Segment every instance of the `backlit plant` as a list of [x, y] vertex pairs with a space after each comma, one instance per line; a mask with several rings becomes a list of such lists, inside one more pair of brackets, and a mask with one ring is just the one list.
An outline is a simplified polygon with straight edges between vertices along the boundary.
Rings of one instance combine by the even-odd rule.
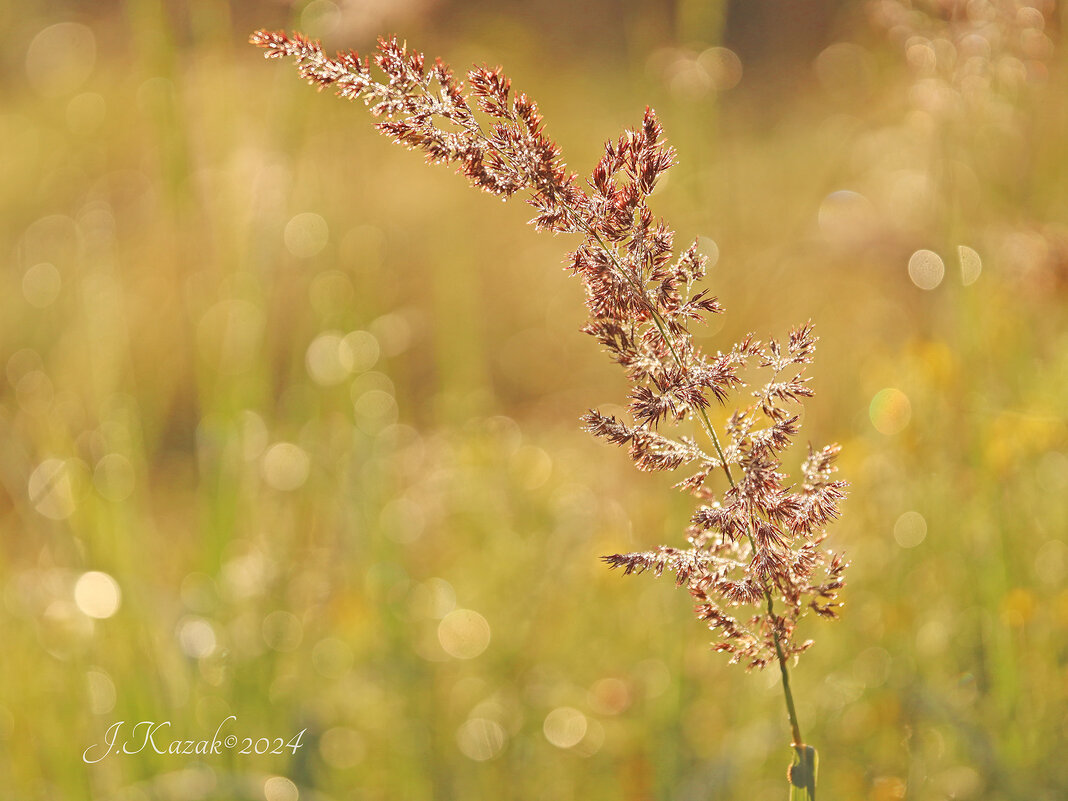
[[[584, 281], [589, 318], [585, 328], [626, 372], [630, 386], [627, 421], [592, 410], [582, 418], [587, 431], [626, 448], [640, 471], [688, 471], [676, 486], [700, 500], [687, 532], [688, 545], [604, 557], [625, 573], [670, 570], [696, 600], [696, 614], [717, 636], [715, 647], [749, 668], [779, 666], [792, 734], [791, 797], [814, 798], [816, 753], [802, 738], [789, 680], [789, 665], [813, 643], [797, 634], [797, 621], [808, 611], [834, 619], [846, 562], [823, 548], [825, 526], [837, 516], [845, 484], [833, 478], [837, 446], [809, 450], [798, 486], [785, 485], [780, 456], [799, 431], [799, 403], [813, 394], [803, 374], [817, 344], [810, 323], [795, 328], [785, 341], [760, 341], [751, 334], [727, 350], [708, 355], [694, 341], [690, 328], [724, 309], [700, 284], [707, 266], [696, 242], [677, 253], [672, 230], [649, 209], [648, 201], [662, 174], [675, 164], [675, 151], [665, 143], [656, 114], [648, 108], [640, 125], [605, 145], [605, 153], [584, 185], [566, 169], [557, 146], [546, 134], [536, 103], [522, 93], [515, 93], [500, 69], [472, 68], [465, 87], [440, 60], [431, 65], [393, 38], [380, 40], [372, 59], [352, 51], [327, 57], [319, 44], [298, 34], [258, 31], [250, 39], [271, 57], [295, 57], [300, 74], [312, 83], [368, 105], [379, 129], [397, 142], [424, 151], [429, 162], [455, 165], [472, 184], [504, 199], [524, 192], [537, 229], [582, 237], [567, 263]], [[727, 404], [749, 385], [755, 387], [727, 418], [720, 435], [709, 410]]]

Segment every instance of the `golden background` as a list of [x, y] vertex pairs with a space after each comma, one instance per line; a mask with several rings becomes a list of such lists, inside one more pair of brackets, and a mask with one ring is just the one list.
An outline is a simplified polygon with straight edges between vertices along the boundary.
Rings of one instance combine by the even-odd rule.
[[[1068, 795], [1067, 545], [1068, 249], [1068, 123], [1062, 14], [1050, 3], [740, 3], [238, 2], [13, 3], [0, 10], [6, 45], [0, 58], [0, 583], [0, 797], [24, 799], [554, 799], [784, 799], [788, 736], [776, 671], [748, 675], [715, 653], [671, 579], [623, 578], [598, 562], [607, 553], [681, 543], [692, 501], [577, 430], [587, 407], [618, 413], [626, 384], [581, 328], [582, 287], [560, 267], [574, 240], [535, 234], [522, 203], [502, 204], [376, 134], [364, 109], [302, 86], [290, 65], [266, 61], [245, 40], [255, 27], [302, 29], [334, 48], [368, 49], [386, 32], [452, 64], [497, 63], [538, 102], [572, 169], [588, 174], [603, 144], [654, 106], [680, 156], [655, 200], [683, 243], [697, 236], [717, 260], [707, 282], [728, 310], [700, 340], [713, 353], [751, 329], [766, 338], [812, 318], [821, 337], [801, 441], [843, 443], [842, 475], [853, 484], [832, 544], [852, 560], [841, 623], [805, 622], [816, 645], [793, 673], [803, 729], [821, 753], [820, 795], [834, 799], [1060, 799]], [[304, 737], [295, 753], [187, 757], [140, 752], [85, 764], [82, 754], [116, 721], [172, 721], [162, 740], [209, 738], [229, 714], [241, 739]]]

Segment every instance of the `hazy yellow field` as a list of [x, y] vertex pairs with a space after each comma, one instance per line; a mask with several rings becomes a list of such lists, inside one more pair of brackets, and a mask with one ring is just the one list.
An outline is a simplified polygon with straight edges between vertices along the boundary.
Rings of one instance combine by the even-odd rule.
[[[820, 338], [801, 442], [840, 442], [850, 493], [832, 543], [852, 561], [841, 622], [805, 621], [816, 644], [792, 674], [807, 739], [819, 748], [822, 799], [1052, 801], [1068, 797], [1068, 503], [1068, 103], [1062, 10], [994, 0], [907, 9], [891, 1], [817, 6], [829, 24], [787, 53], [757, 45], [790, 36], [782, 21], [696, 3], [502, 6], [449, 2], [264, 4], [131, 2], [99, 4], [40, 3], [0, 10], [7, 46], [0, 60], [0, 583], [0, 797], [15, 799], [467, 800], [785, 799], [788, 734], [776, 670], [750, 674], [718, 655], [671, 578], [621, 577], [598, 561], [603, 554], [681, 543], [693, 501], [578, 430], [588, 407], [619, 414], [626, 400], [622, 375], [583, 334], [582, 286], [561, 267], [577, 241], [535, 233], [522, 202], [501, 203], [376, 133], [364, 108], [315, 92], [245, 43], [253, 27], [302, 27], [333, 47], [371, 48], [377, 33], [393, 33], [455, 65], [498, 63], [537, 101], [571, 168], [588, 175], [607, 141], [654, 106], [680, 158], [655, 198], [684, 243], [697, 236], [716, 261], [707, 282], [728, 310], [700, 340], [711, 353], [749, 331], [777, 337], [810, 318]], [[203, 755], [166, 753], [172, 741], [211, 742], [216, 735], [237, 743]]]

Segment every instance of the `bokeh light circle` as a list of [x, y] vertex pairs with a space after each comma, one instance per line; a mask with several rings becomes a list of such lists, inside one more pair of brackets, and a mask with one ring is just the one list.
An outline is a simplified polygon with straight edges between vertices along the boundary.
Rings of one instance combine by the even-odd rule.
[[74, 592], [75, 605], [87, 616], [98, 619], [105, 619], [115, 615], [121, 604], [121, 590], [116, 580], [108, 574], [100, 571], [89, 571], [80, 576], [75, 585]]
[[971, 248], [963, 245], [958, 247], [962, 285], [967, 286], [975, 283], [978, 279], [982, 271], [982, 260], [978, 252]]
[[702, 51], [697, 58], [697, 64], [707, 75], [712, 87], [718, 91], [727, 91], [738, 85], [742, 78], [743, 72], [743, 65], [738, 55], [727, 47], [715, 46]]
[[274, 776], [267, 779], [264, 783], [264, 795], [265, 801], [298, 801], [299, 797], [299, 791], [297, 787], [290, 779], [279, 776]]
[[354, 729], [339, 726], [331, 728], [324, 732], [320, 739], [319, 746], [320, 752], [325, 762], [335, 769], [346, 769], [356, 766], [364, 759], [366, 748], [362, 735]]
[[26, 76], [31, 86], [46, 97], [59, 97], [75, 91], [88, 79], [96, 63], [96, 40], [92, 30], [83, 24], [72, 22], [60, 22], [47, 27], [34, 36], [27, 50], [25, 61]]
[[73, 479], [68, 462], [61, 459], [54, 458], [43, 461], [33, 472], [28, 479], [28, 497], [37, 512], [52, 520], [62, 520], [71, 516], [76, 508]]
[[263, 456], [262, 473], [267, 484], [275, 489], [286, 491], [292, 491], [302, 486], [307, 479], [310, 471], [310, 458], [302, 448], [292, 443], [280, 442], [270, 447]]
[[101, 458], [94, 469], [93, 482], [98, 492], [105, 498], [114, 502], [120, 502], [130, 497], [135, 489], [136, 480], [134, 468], [128, 458], [118, 453], [110, 453]]
[[86, 686], [90, 712], [97, 714], [108, 714], [114, 709], [117, 698], [117, 690], [113, 681], [107, 673], [98, 669], [91, 669], [86, 672]]
[[338, 332], [325, 332], [314, 339], [307, 349], [305, 356], [306, 367], [311, 378], [321, 386], [331, 386], [339, 384], [348, 377], [353, 367], [354, 361], [351, 349], [346, 341]]
[[578, 710], [571, 707], [563, 706], [552, 710], [546, 717], [543, 724], [543, 733], [547, 740], [553, 745], [559, 748], [570, 748], [579, 744], [586, 735], [588, 724], [586, 716]]
[[944, 262], [938, 254], [930, 250], [922, 249], [913, 253], [908, 262], [908, 273], [911, 280], [919, 289], [932, 290], [938, 287], [944, 278], [945, 270]]
[[284, 240], [286, 247], [293, 256], [300, 258], [310, 258], [320, 253], [325, 247], [329, 239], [329, 228], [325, 218], [313, 212], [305, 212], [296, 215], [289, 220], [284, 231]]
[[927, 536], [927, 522], [921, 514], [915, 511], [908, 511], [901, 515], [894, 524], [893, 532], [895, 541], [903, 548], [912, 548], [921, 544]]
[[52, 263], [43, 262], [30, 267], [23, 276], [22, 283], [23, 294], [28, 303], [36, 308], [45, 308], [56, 300], [62, 288], [62, 279], [58, 270]]
[[901, 391], [895, 388], [886, 388], [876, 393], [871, 402], [869, 409], [869, 413], [872, 424], [881, 434], [892, 435], [902, 432], [908, 425], [911, 418], [911, 404], [907, 396]]
[[627, 709], [632, 701], [630, 688], [627, 683], [617, 677], [606, 677], [596, 681], [591, 687], [589, 693], [589, 704], [592, 710], [603, 715], [618, 715]]
[[464, 755], [475, 761], [488, 761], [500, 754], [503, 749], [507, 739], [507, 734], [501, 725], [495, 721], [483, 718], [473, 718], [464, 722], [459, 728], [456, 736], [458, 747]]
[[357, 330], [346, 335], [342, 341], [344, 347], [348, 350], [353, 372], [361, 373], [371, 369], [378, 362], [380, 355], [380, 346], [376, 337], [367, 331]]
[[491, 629], [485, 618], [477, 612], [469, 609], [456, 609], [446, 614], [438, 626], [438, 639], [444, 651], [454, 658], [463, 659], [472, 659], [483, 653], [488, 646], [491, 638]]
[[215, 650], [217, 646], [217, 640], [214, 628], [208, 620], [193, 616], [187, 616], [180, 621], [177, 627], [177, 638], [182, 651], [191, 658], [200, 659], [210, 656]]
[[266, 615], [261, 627], [263, 637], [266, 644], [273, 650], [287, 652], [296, 650], [303, 638], [303, 624], [297, 616], [285, 610], [278, 610]]

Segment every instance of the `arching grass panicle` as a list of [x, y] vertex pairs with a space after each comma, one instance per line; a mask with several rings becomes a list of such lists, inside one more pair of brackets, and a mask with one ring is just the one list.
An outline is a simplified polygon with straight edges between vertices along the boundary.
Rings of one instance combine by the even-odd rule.
[[[570, 269], [583, 279], [590, 318], [585, 328], [624, 369], [631, 385], [628, 423], [592, 410], [583, 417], [587, 431], [626, 448], [639, 470], [691, 470], [676, 486], [706, 501], [693, 515], [686, 548], [607, 556], [606, 562], [632, 572], [672, 570], [697, 600], [696, 615], [720, 635], [716, 648], [751, 667], [764, 667], [778, 655], [797, 656], [812, 644], [794, 639], [796, 620], [808, 609], [833, 618], [846, 562], [823, 551], [824, 526], [836, 517], [845, 482], [832, 479], [837, 446], [809, 452], [800, 488], [785, 486], [779, 456], [800, 429], [796, 405], [813, 394], [803, 375], [817, 344], [810, 323], [795, 328], [786, 342], [759, 342], [752, 334], [725, 351], [707, 355], [695, 344], [689, 327], [723, 310], [717, 299], [697, 287], [707, 268], [696, 241], [676, 256], [673, 231], [651, 212], [648, 202], [660, 176], [675, 164], [675, 150], [666, 144], [655, 112], [648, 108], [639, 126], [607, 144], [584, 189], [565, 168], [558, 146], [547, 136], [535, 101], [516, 92], [499, 68], [473, 67], [464, 86], [440, 60], [429, 66], [421, 53], [410, 51], [394, 37], [380, 39], [374, 56], [363, 59], [354, 51], [326, 57], [319, 43], [294, 33], [258, 31], [250, 39], [271, 57], [294, 57], [300, 74], [312, 83], [368, 105], [379, 129], [397, 142], [424, 152], [428, 161], [455, 165], [475, 187], [506, 198], [523, 191], [536, 212], [531, 222], [540, 229], [583, 235], [582, 243], [569, 255]], [[740, 371], [754, 367], [766, 370], [766, 383], [752, 391], [752, 401], [729, 416], [722, 443], [705, 412], [714, 403], [723, 404], [745, 387]], [[688, 419], [704, 431], [706, 443], [680, 433]], [[740, 621], [726, 611], [746, 604], [760, 607]], [[711, 478], [721, 470], [728, 485], [717, 494]], [[776, 598], [784, 603], [782, 615], [773, 612]]]
[[[591, 410], [582, 418], [587, 431], [625, 448], [640, 471], [689, 471], [676, 485], [702, 501], [692, 518], [687, 547], [607, 556], [604, 561], [626, 573], [672, 571], [695, 598], [697, 617], [718, 635], [715, 648], [753, 669], [779, 662], [795, 746], [803, 744], [789, 687], [787, 665], [813, 643], [794, 636], [798, 619], [809, 609], [824, 617], [835, 617], [846, 561], [824, 550], [825, 526], [837, 516], [845, 484], [833, 478], [837, 445], [808, 452], [799, 486], [787, 485], [779, 457], [799, 431], [798, 405], [813, 394], [804, 375], [817, 343], [810, 323], [796, 327], [785, 342], [758, 340], [753, 334], [714, 355], [703, 352], [694, 341], [690, 329], [724, 308], [699, 285], [707, 268], [696, 242], [677, 252], [674, 231], [651, 211], [648, 201], [660, 177], [675, 164], [676, 152], [666, 143], [655, 111], [647, 109], [639, 125], [604, 145], [604, 154], [584, 185], [566, 169], [558, 147], [547, 135], [535, 102], [515, 91], [499, 68], [473, 67], [464, 86], [439, 59], [432, 65], [394, 38], [381, 38], [373, 57], [362, 59], [355, 51], [327, 57], [319, 44], [300, 35], [259, 31], [250, 39], [271, 57], [294, 57], [301, 76], [348, 99], [361, 99], [380, 120], [376, 127], [399, 143], [424, 152], [429, 162], [454, 165], [475, 187], [506, 198], [522, 192], [536, 213], [531, 221], [538, 229], [582, 236], [567, 264], [584, 282], [589, 318], [584, 328], [624, 370], [630, 384], [627, 421]], [[728, 417], [722, 438], [712, 423], [707, 410], [740, 397], [754, 371], [764, 379]]]

